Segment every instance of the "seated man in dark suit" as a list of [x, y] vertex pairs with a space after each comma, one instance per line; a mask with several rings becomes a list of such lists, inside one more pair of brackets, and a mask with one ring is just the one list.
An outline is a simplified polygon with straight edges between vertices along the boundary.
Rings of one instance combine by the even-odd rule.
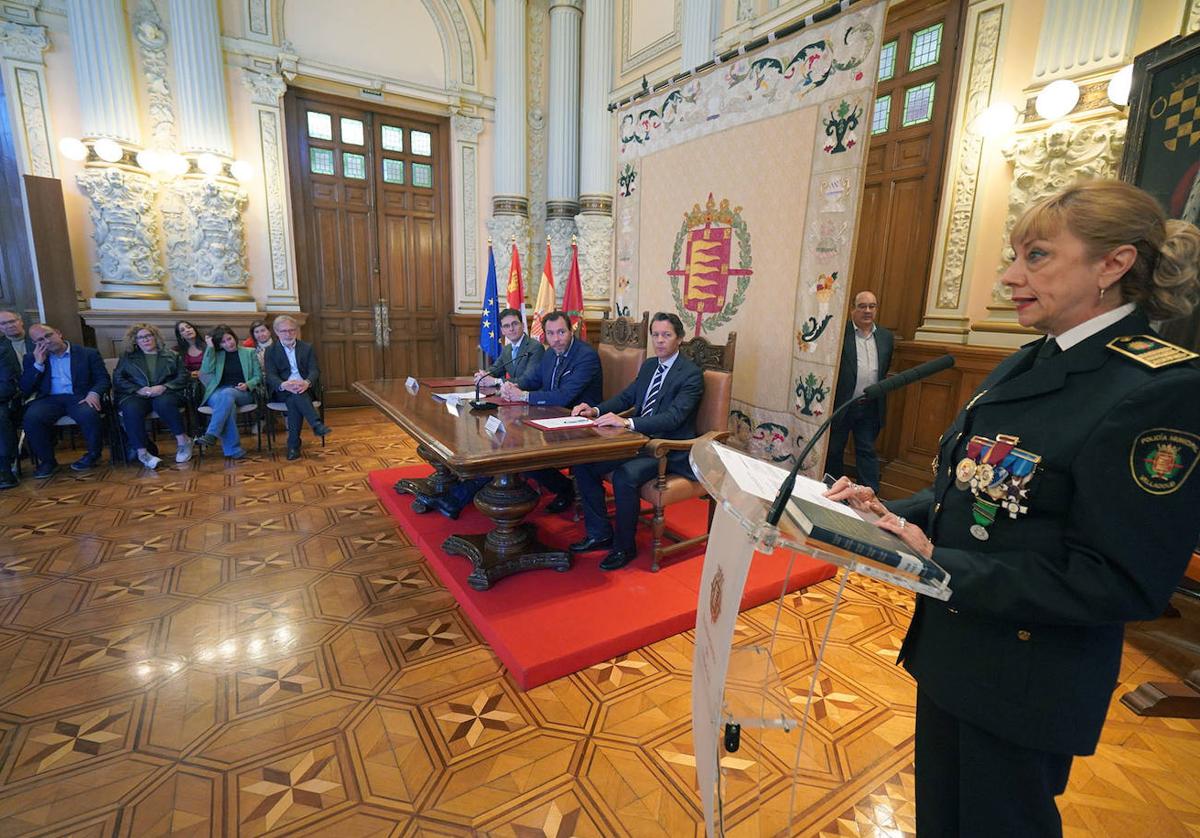
[[[508, 380], [502, 385], [501, 396], [510, 401], [526, 401], [531, 404], [572, 407], [584, 399], [598, 400], [602, 392], [602, 372], [597, 351], [585, 341], [574, 339], [568, 315], [561, 311], [551, 311], [543, 317], [542, 324], [550, 349], [542, 357], [540, 364], [528, 371], [517, 384]], [[454, 519], [490, 479], [486, 477], [459, 483], [447, 495], [433, 496], [417, 494], [417, 502]], [[543, 469], [524, 474], [557, 496], [545, 508], [552, 513], [566, 511], [574, 502], [574, 487], [571, 480], [555, 469]]]
[[25, 408], [23, 424], [30, 446], [39, 463], [34, 478], [50, 477], [57, 467], [54, 451], [54, 423], [66, 414], [78, 424], [87, 446], [87, 453], [70, 466], [75, 471], [89, 470], [100, 460], [103, 444], [103, 425], [101, 417], [101, 397], [110, 390], [111, 380], [102, 358], [95, 349], [69, 344], [57, 329], [39, 322], [30, 327], [29, 335], [33, 342], [33, 351], [25, 355], [20, 385], [22, 393], [36, 397]]
[[269, 401], [283, 401], [287, 407], [287, 460], [294, 460], [300, 457], [300, 433], [304, 420], [308, 422], [317, 436], [324, 437], [332, 430], [322, 422], [314, 404], [311, 391], [319, 382], [319, 366], [311, 344], [298, 339], [299, 323], [289, 315], [281, 314], [274, 319], [273, 328], [278, 340], [272, 342], [264, 354], [264, 373], [267, 384]]
[[[677, 314], [659, 312], [651, 320], [650, 336], [655, 355], [644, 362], [635, 380], [618, 395], [595, 406], [583, 402], [573, 409], [573, 414], [596, 418], [596, 425], [624, 427], [660, 439], [688, 439], [695, 436], [695, 419], [703, 392], [703, 373], [699, 367], [678, 351], [685, 331]], [[617, 570], [636, 559], [635, 535], [641, 486], [657, 476], [658, 459], [648, 456], [639, 456], [632, 459], [583, 464], [572, 468], [583, 503], [586, 538], [570, 546], [572, 553], [612, 548], [599, 565], [602, 570]], [[693, 478], [687, 452], [671, 452], [668, 457], [668, 471]], [[608, 519], [602, 479], [607, 472], [611, 472], [615, 500], [615, 532]], [[627, 418], [616, 415], [632, 408], [635, 416]]]
[[19, 391], [20, 368], [15, 351], [7, 340], [0, 339], [0, 489], [7, 489], [17, 486], [18, 482], [13, 470], [13, 465], [17, 450], [17, 437], [15, 424], [19, 404], [16, 398]]
[[500, 312], [501, 330], [506, 342], [496, 362], [486, 370], [475, 371], [474, 378], [481, 386], [499, 385], [506, 379], [517, 381], [541, 362], [545, 349], [540, 342], [526, 335], [524, 322], [519, 311], [511, 308], [507, 308]]

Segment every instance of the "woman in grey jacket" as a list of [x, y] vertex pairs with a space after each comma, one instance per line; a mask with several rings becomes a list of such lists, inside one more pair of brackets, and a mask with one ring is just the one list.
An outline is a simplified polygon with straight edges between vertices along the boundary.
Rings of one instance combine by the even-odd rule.
[[192, 442], [185, 433], [181, 409], [183, 405], [183, 391], [189, 378], [187, 370], [178, 355], [166, 348], [157, 327], [144, 323], [135, 323], [126, 332], [124, 342], [125, 349], [113, 374], [113, 385], [119, 417], [130, 444], [136, 451], [137, 459], [147, 468], [156, 468], [162, 460], [149, 452], [145, 421], [150, 412], [154, 411], [175, 436], [177, 443], [176, 463], [186, 463], [192, 456]]

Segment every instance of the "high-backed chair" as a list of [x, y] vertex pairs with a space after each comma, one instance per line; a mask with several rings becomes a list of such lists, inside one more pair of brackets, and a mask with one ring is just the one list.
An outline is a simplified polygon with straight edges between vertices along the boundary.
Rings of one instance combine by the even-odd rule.
[[[732, 393], [733, 373], [736, 344], [736, 332], [730, 332], [724, 345], [712, 344], [701, 336], [682, 342], [679, 351], [703, 369], [704, 391], [696, 416], [697, 437], [687, 440], [651, 439], [642, 452], [658, 458], [658, 473], [656, 478], [642, 485], [640, 492], [641, 498], [652, 505], [653, 553], [651, 570], [657, 572], [663, 559], [707, 540], [715, 508], [715, 501], [709, 496], [708, 527], [703, 535], [687, 538], [666, 531], [664, 514], [665, 506], [689, 499], [706, 496], [706, 491], [699, 481], [666, 472], [668, 454], [674, 451], [689, 451], [693, 445], [706, 440], [722, 441], [729, 436], [728, 423]], [[664, 534], [670, 536], [673, 543], [663, 547]]]
[[598, 349], [603, 376], [602, 397], [607, 400], [620, 393], [636, 376], [647, 355], [649, 321], [650, 313], [645, 311], [640, 321], [624, 317], [609, 319], [607, 313], [601, 323], [601, 334]]

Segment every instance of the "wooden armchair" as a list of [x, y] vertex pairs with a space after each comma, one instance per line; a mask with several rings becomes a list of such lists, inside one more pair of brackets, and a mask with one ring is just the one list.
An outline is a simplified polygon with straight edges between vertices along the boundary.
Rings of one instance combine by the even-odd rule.
[[[667, 456], [674, 451], [689, 451], [693, 445], [706, 440], [722, 441], [729, 436], [728, 419], [732, 395], [733, 372], [736, 344], [736, 332], [730, 332], [724, 346], [713, 344], [700, 336], [680, 344], [680, 352], [703, 369], [704, 391], [697, 413], [696, 421], [697, 437], [687, 440], [651, 439], [642, 452], [658, 459], [658, 476], [641, 487], [641, 498], [652, 505], [653, 553], [651, 570], [657, 573], [662, 559], [707, 540], [707, 533], [689, 539], [665, 531], [664, 507], [677, 502], [707, 495], [700, 481], [667, 472]], [[708, 525], [710, 529], [715, 509], [715, 500], [709, 497]], [[670, 535], [673, 544], [663, 547], [664, 535]]]
[[645, 311], [640, 321], [622, 317], [609, 319], [607, 313], [601, 323], [600, 341], [598, 349], [603, 375], [602, 395], [604, 400], [608, 400], [621, 392], [636, 376], [647, 355], [649, 321], [650, 313]]

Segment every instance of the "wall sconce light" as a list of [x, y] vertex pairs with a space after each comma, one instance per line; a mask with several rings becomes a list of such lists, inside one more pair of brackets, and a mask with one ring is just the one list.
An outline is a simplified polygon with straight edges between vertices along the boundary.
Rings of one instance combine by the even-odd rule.
[[106, 138], [102, 138], [93, 143], [93, 150], [98, 157], [102, 160], [109, 163], [116, 163], [122, 160], [124, 155], [124, 151], [120, 145], [112, 139]]
[[137, 165], [150, 174], [154, 175], [164, 170], [166, 162], [164, 156], [161, 152], [151, 149], [146, 149], [137, 153], [136, 158]]
[[209, 176], [216, 176], [221, 174], [223, 169], [223, 163], [217, 156], [211, 153], [203, 153], [198, 156], [196, 160], [197, 166], [200, 171]]
[[1060, 79], [1050, 84], [1039, 93], [1035, 101], [1035, 108], [1039, 116], [1047, 120], [1053, 121], [1069, 114], [1078, 102], [1080, 95], [1079, 87], [1075, 82], [1067, 79]]
[[1000, 136], [1008, 133], [1015, 126], [1017, 119], [1017, 112], [1014, 106], [1002, 101], [994, 103], [976, 116], [969, 127], [969, 131], [978, 136], [987, 137]]
[[244, 182], [253, 179], [255, 172], [253, 165], [247, 161], [243, 160], [236, 160], [231, 164], [230, 169], [232, 175], [239, 181]]
[[177, 177], [186, 174], [190, 169], [190, 163], [186, 158], [179, 154], [174, 152], [168, 152], [164, 154], [164, 163], [163, 170], [168, 175], [172, 177]]
[[1107, 95], [1112, 103], [1121, 109], [1128, 105], [1132, 79], [1133, 65], [1129, 64], [1118, 71], [1110, 80], [1107, 89]]
[[88, 149], [86, 145], [78, 139], [71, 137], [64, 137], [59, 144], [59, 150], [62, 155], [68, 159], [76, 161], [84, 160], [88, 154]]

